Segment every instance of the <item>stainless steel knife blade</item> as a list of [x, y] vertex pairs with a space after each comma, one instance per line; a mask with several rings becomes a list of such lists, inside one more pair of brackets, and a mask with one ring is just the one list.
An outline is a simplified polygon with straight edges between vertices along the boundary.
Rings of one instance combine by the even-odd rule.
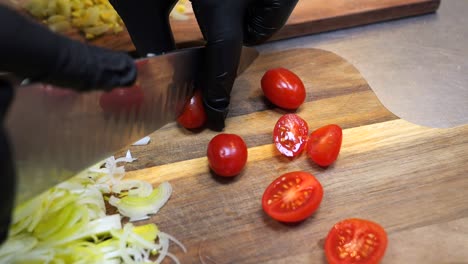
[[[99, 91], [83, 93], [42, 84], [17, 86], [15, 99], [9, 111], [6, 124], [14, 152], [17, 176], [16, 204], [22, 202], [71, 177], [167, 124], [174, 121], [193, 92], [193, 83], [198, 65], [201, 59], [203, 48], [199, 47], [176, 51], [158, 56], [137, 60], [138, 70], [137, 84], [141, 89], [143, 101], [138, 106], [117, 112], [102, 107], [104, 93]], [[238, 73], [239, 74], [249, 66], [259, 54], [254, 48], [244, 48]]]

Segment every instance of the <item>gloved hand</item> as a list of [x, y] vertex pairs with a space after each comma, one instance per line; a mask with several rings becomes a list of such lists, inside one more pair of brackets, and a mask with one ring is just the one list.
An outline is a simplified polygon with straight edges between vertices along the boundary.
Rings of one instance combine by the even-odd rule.
[[75, 89], [79, 91], [86, 91], [96, 89], [108, 90], [120, 86], [130, 86], [136, 80], [136, 67], [131, 57], [126, 54], [112, 51], [84, 44], [54, 33], [45, 27], [22, 16], [10, 9], [0, 5], [0, 55], [0, 72], [10, 72], [21, 78], [28, 78], [33, 81], [38, 81]]
[[[82, 44], [51, 32], [44, 27], [18, 14], [12, 10], [0, 5], [0, 66], [0, 72], [7, 72], [12, 73], [19, 77], [53, 84], [74, 89], [80, 91], [86, 91], [96, 89], [109, 89], [120, 86], [130, 86], [136, 80], [136, 67], [133, 61], [128, 55]], [[13, 98], [13, 89], [10, 83], [2, 79], [0, 74], [0, 176], [2, 183], [0, 187], [0, 244], [6, 239], [11, 220], [15, 194], [15, 168], [10, 150], [9, 142], [4, 125], [4, 120]]]
[[[254, 45], [262, 43], [273, 35], [286, 23], [298, 0], [191, 0], [193, 9], [206, 42], [206, 46], [202, 71], [197, 84], [202, 90], [204, 104], [210, 127], [215, 130], [222, 130], [225, 126], [224, 121], [227, 115], [230, 99], [230, 95], [239, 62], [242, 45]], [[109, 0], [125, 23], [138, 52], [143, 56], [149, 53], [159, 54], [175, 49], [174, 40], [169, 25], [169, 14], [177, 0], [142, 0], [137, 2], [125, 0]]]

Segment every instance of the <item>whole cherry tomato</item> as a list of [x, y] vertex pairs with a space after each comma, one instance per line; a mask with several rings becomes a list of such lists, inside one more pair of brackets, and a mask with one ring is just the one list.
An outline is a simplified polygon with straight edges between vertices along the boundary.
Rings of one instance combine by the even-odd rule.
[[325, 253], [329, 264], [376, 264], [380, 262], [385, 253], [388, 241], [386, 232], [382, 226], [374, 222], [362, 219], [346, 219], [334, 225], [327, 237], [325, 243]]
[[233, 134], [227, 134], [223, 133], [217, 135], [209, 142], [207, 151], [207, 155], [210, 167], [217, 175], [226, 177], [230, 177], [238, 175], [242, 170], [246, 164], [248, 154], [247, 147], [244, 141], [240, 136]]
[[191, 98], [190, 100], [184, 107], [183, 113], [177, 118], [178, 123], [184, 127], [184, 128], [191, 129], [199, 128], [205, 124], [207, 118], [202, 101], [201, 93], [198, 89]]
[[316, 163], [321, 166], [328, 166], [334, 162], [337, 158], [339, 154], [341, 148], [342, 140], [342, 130], [340, 126], [334, 124], [330, 124], [320, 128], [312, 132], [308, 139], [307, 148], [307, 152], [310, 158]]
[[305, 147], [307, 141], [308, 133], [308, 124], [302, 118], [295, 114], [285, 114], [278, 120], [274, 128], [273, 133], [273, 140], [277, 149], [284, 155], [288, 157], [295, 157], [301, 153]]
[[127, 88], [116, 88], [102, 94], [99, 101], [101, 107], [103, 111], [107, 113], [118, 114], [124, 112], [128, 113], [134, 110], [138, 110], [141, 106], [144, 100], [144, 95], [143, 91], [139, 85], [134, 85]]
[[313, 175], [303, 171], [296, 171], [284, 174], [279, 177], [270, 184], [265, 191], [262, 198], [262, 207], [265, 212], [274, 219], [283, 222], [298, 222], [307, 218], [317, 210], [323, 198], [323, 189], [321, 184]]
[[263, 92], [267, 99], [277, 106], [282, 108], [291, 110], [296, 109], [305, 101], [306, 95], [306, 91], [304, 85], [302, 81], [297, 75], [290, 71], [284, 68], [276, 68], [267, 71], [264, 75], [261, 80], [261, 85]]

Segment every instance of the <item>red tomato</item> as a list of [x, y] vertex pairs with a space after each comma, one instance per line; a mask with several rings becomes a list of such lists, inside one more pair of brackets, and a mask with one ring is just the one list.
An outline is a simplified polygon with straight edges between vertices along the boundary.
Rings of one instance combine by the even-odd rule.
[[284, 155], [288, 157], [294, 157], [300, 154], [303, 150], [305, 146], [307, 141], [308, 131], [308, 124], [302, 118], [295, 114], [285, 114], [278, 120], [274, 128], [273, 133], [273, 140], [277, 149]]
[[312, 132], [308, 139], [307, 148], [307, 152], [310, 158], [316, 163], [321, 166], [328, 166], [334, 162], [337, 158], [340, 151], [341, 146], [342, 142], [342, 130], [340, 126], [332, 124], [320, 128]]
[[104, 112], [109, 113], [118, 114], [122, 112], [129, 112], [134, 109], [138, 109], [142, 104], [144, 100], [144, 95], [143, 91], [139, 85], [135, 85], [127, 88], [116, 88], [102, 94], [99, 101], [100, 105]]
[[262, 207], [265, 212], [274, 219], [283, 222], [298, 222], [307, 218], [317, 210], [323, 198], [323, 188], [319, 181], [311, 174], [301, 171], [287, 173], [282, 175], [271, 183], [264, 192], [262, 199]]
[[248, 152], [247, 151], [247, 147], [244, 141], [240, 136], [233, 134], [226, 134], [222, 133], [217, 135], [209, 142], [208, 146], [207, 155], [210, 167], [217, 175], [227, 177], [231, 177], [239, 174], [244, 167], [247, 161]]
[[177, 118], [178, 123], [184, 127], [188, 129], [192, 129], [197, 128], [203, 126], [207, 119], [206, 115], [202, 101], [201, 93], [198, 89], [188, 103], [184, 106], [184, 110], [182, 114]]
[[296, 109], [305, 101], [306, 95], [306, 91], [303, 83], [297, 75], [290, 71], [284, 68], [275, 68], [267, 71], [264, 75], [261, 80], [261, 85], [264, 95], [274, 104], [282, 108], [291, 110]]
[[325, 247], [326, 258], [330, 264], [376, 264], [380, 262], [385, 253], [388, 241], [386, 231], [378, 224], [367, 220], [359, 219], [346, 219], [334, 225], [326, 238]]

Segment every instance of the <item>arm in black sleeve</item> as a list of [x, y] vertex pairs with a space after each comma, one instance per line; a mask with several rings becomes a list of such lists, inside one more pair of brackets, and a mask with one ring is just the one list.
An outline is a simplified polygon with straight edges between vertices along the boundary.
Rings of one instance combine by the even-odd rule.
[[0, 5], [0, 59], [0, 71], [13, 73], [20, 77], [28, 78], [34, 81], [39, 81], [80, 90], [103, 89], [109, 89], [120, 86], [129, 86], [136, 80], [136, 67], [133, 61], [127, 54], [115, 52], [81, 43], [52, 32], [45, 27], [27, 18], [4, 6]]
[[169, 21], [169, 16], [172, 9], [177, 2], [177, 0], [141, 0], [137, 1], [123, 0], [109, 0], [124, 22], [139, 55], [145, 57], [148, 53], [159, 54], [170, 51], [175, 49], [175, 44]]

